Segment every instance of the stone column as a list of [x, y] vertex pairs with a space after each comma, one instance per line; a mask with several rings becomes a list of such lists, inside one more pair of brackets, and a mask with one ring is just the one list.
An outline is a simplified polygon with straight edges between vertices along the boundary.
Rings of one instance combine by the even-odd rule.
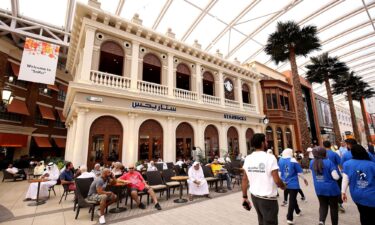
[[67, 145], [69, 145], [68, 150], [69, 151], [65, 153], [65, 159], [71, 161], [73, 161], [74, 149], [75, 140], [76, 136], [76, 127], [77, 129], [76, 117], [74, 116], [73, 115], [70, 123], [70, 127], [71, 131], [68, 137], [67, 141]]
[[167, 129], [164, 133], [163, 141], [164, 143], [163, 156], [163, 160], [166, 162], [175, 162], [176, 160], [176, 132], [173, 125], [174, 125], [175, 118], [173, 117], [167, 117]]
[[86, 133], [85, 130], [86, 114], [89, 110], [85, 108], [78, 108], [76, 111], [77, 115], [76, 128], [76, 134], [74, 137], [74, 148], [72, 153], [73, 155], [73, 165], [86, 165], [87, 163], [87, 153], [88, 149], [84, 147], [88, 147], [84, 145], [84, 138], [89, 138], [82, 134]]
[[223, 121], [221, 124], [219, 136], [219, 141], [220, 157], [223, 157], [224, 155], [224, 154], [228, 153], [228, 149], [227, 132], [227, 123], [223, 123]]
[[220, 103], [223, 107], [225, 104], [224, 86], [223, 75], [222, 71], [219, 71], [218, 76], [218, 95], [215, 96], [218, 96], [220, 99]]
[[196, 125], [194, 131], [194, 147], [196, 147], [196, 153], [199, 153], [197, 152], [202, 151], [203, 156], [206, 157], [206, 151], [204, 141], [204, 129], [205, 129], [204, 125], [204, 121], [202, 120], [197, 120]]
[[132, 41], [132, 47], [131, 66], [131, 71], [130, 75], [131, 83], [130, 88], [132, 91], [136, 91], [137, 89], [138, 73], [139, 51], [140, 43], [136, 41]]
[[239, 151], [243, 156], [247, 154], [246, 137], [246, 132], [247, 128], [244, 125], [240, 124], [239, 129]]
[[259, 113], [260, 112], [259, 108], [260, 110], [260, 107], [258, 103], [258, 88], [257, 90], [258, 85], [254, 82], [252, 83], [252, 87], [251, 89], [253, 94], [252, 95], [252, 99], [253, 97], [252, 102], [254, 106], [255, 104], [256, 113]]
[[92, 65], [92, 61], [94, 48], [94, 40], [95, 36], [96, 28], [89, 26], [86, 25], [85, 30], [85, 41], [83, 50], [82, 55], [81, 67], [81, 71], [77, 71], [80, 75], [80, 79], [87, 82], [90, 80], [90, 73]]
[[169, 97], [173, 97], [174, 83], [174, 75], [175, 77], [174, 68], [174, 54], [170, 53], [168, 53], [168, 62], [167, 77], [168, 95]]
[[195, 80], [196, 84], [196, 88], [195, 92], [196, 90], [198, 97], [198, 102], [202, 102], [203, 87], [202, 86], [203, 81], [202, 76], [201, 68], [201, 64], [197, 63], [196, 65]]
[[239, 103], [240, 109], [244, 108], [243, 107], [242, 89], [242, 82], [240, 78], [238, 78], [236, 79], [237, 85], [237, 87], [236, 91], [237, 95], [237, 99], [236, 99]]
[[133, 113], [129, 113], [128, 116], [128, 127], [127, 131], [128, 141], [127, 146], [128, 146], [124, 153], [125, 155], [125, 165], [133, 164], [134, 163], [138, 161], [138, 141], [139, 137], [138, 136], [139, 132], [139, 128], [135, 126], [135, 122], [137, 115], [138, 114]]

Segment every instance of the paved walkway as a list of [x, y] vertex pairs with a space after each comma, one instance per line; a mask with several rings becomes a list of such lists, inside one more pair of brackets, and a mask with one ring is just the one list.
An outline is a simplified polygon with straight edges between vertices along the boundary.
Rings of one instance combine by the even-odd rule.
[[[237, 225], [244, 224], [257, 224], [257, 218], [254, 208], [249, 212], [243, 209], [241, 205], [241, 193], [237, 187], [236, 190], [225, 194], [219, 194], [212, 191], [213, 199], [200, 198], [186, 204], [175, 204], [172, 200], [166, 201], [163, 196], [161, 203], [163, 210], [161, 211], [154, 210], [152, 203], [146, 210], [134, 209], [130, 209], [125, 212], [118, 214], [109, 214], [106, 216], [107, 220], [107, 224], [152, 224], [169, 225], [202, 224], [206, 225], [213, 224]], [[56, 188], [57, 196], [52, 196], [46, 204], [36, 207], [27, 206], [27, 202], [22, 201], [27, 190], [28, 184], [25, 180], [18, 182], [8, 182], [0, 183], [0, 223], [10, 225], [40, 225], [47, 224], [62, 225], [79, 224], [77, 225], [97, 224], [98, 217], [95, 216], [94, 221], [90, 221], [90, 217], [85, 208], [81, 210], [78, 221], [74, 219], [75, 213], [72, 209], [73, 205], [73, 195], [69, 195], [67, 200], [62, 202], [62, 204], [57, 204], [62, 192], [61, 185]], [[318, 220], [318, 201], [315, 195], [311, 181], [311, 174], [306, 175], [311, 184], [303, 189], [309, 201], [299, 203], [304, 215], [295, 218], [295, 224], [301, 224], [306, 225], [317, 224]], [[359, 215], [355, 204], [350, 200], [345, 205], [347, 212], [339, 215], [339, 225], [352, 225], [359, 224]], [[282, 225], [286, 224], [286, 207], [280, 207], [279, 214], [279, 224]], [[178, 195], [178, 190], [172, 197], [174, 200]], [[330, 219], [328, 215], [326, 224], [330, 225]]]

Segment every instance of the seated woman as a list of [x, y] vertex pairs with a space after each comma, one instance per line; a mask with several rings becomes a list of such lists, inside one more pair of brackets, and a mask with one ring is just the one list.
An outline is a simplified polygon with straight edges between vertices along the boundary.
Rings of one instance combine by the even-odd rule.
[[[40, 198], [47, 197], [48, 197], [48, 188], [56, 184], [59, 177], [59, 170], [57, 166], [53, 163], [52, 162], [48, 164], [46, 171], [42, 174], [41, 179], [47, 180], [45, 181], [40, 183], [40, 187], [39, 196]], [[31, 199], [35, 200], [37, 197], [38, 183], [31, 183], [26, 194], [26, 199], [24, 200], [31, 200]]]
[[34, 169], [33, 174], [34, 176], [38, 176], [42, 175], [42, 174], [44, 171], [45, 170], [44, 161], [39, 161], [41, 162], [38, 162]]
[[204, 195], [208, 198], [210, 198], [209, 194], [209, 190], [207, 182], [204, 176], [203, 170], [201, 167], [199, 162], [194, 162], [192, 168], [191, 166], [188, 172], [189, 179], [188, 181], [189, 189], [189, 200], [192, 201], [193, 199], [193, 195]]
[[122, 171], [123, 166], [121, 162], [116, 162], [114, 165], [114, 167], [111, 172], [116, 176], [121, 176], [123, 173], [123, 169]]

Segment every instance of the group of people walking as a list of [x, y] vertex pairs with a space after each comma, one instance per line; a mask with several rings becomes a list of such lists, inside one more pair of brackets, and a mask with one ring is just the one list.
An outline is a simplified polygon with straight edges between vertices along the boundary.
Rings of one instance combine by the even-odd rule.
[[[338, 211], [346, 212], [342, 204], [347, 201], [347, 190], [349, 186], [351, 196], [359, 211], [361, 225], [369, 225], [374, 223], [375, 219], [375, 157], [353, 139], [348, 139], [345, 141], [347, 146], [343, 154], [339, 154], [331, 150], [331, 143], [328, 141], [323, 142], [323, 146], [318, 146], [313, 149], [312, 153], [314, 158], [310, 162], [315, 192], [319, 201], [319, 216], [317, 224], [324, 225], [329, 210], [332, 225], [338, 225], [339, 216]], [[293, 156], [293, 149], [284, 149], [281, 157], [278, 162], [274, 156], [265, 152], [267, 148], [267, 142], [264, 134], [257, 133], [253, 136], [252, 143], [256, 150], [251, 154], [246, 157], [243, 168], [245, 172], [242, 182], [243, 204], [245, 209], [249, 209], [250, 203], [247, 196], [248, 188], [251, 195], [252, 202], [258, 215], [258, 220], [260, 225], [274, 225], [278, 224], [278, 205], [277, 198], [278, 194], [277, 187], [284, 190], [284, 197], [289, 195], [288, 210], [286, 218], [288, 224], [294, 224], [294, 216], [301, 216], [302, 212], [297, 202], [297, 194], [300, 192], [303, 200], [305, 198], [298, 181], [300, 178], [307, 186], [309, 181], [304, 177], [302, 167]], [[282, 205], [286, 205], [286, 197]]]

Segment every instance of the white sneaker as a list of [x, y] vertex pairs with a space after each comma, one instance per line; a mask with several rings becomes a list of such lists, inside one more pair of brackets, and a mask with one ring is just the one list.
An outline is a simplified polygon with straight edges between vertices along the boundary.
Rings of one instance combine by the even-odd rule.
[[294, 224], [294, 222], [290, 220], [287, 220], [287, 224]]
[[105, 224], [106, 223], [104, 215], [102, 216], [100, 216], [99, 221], [100, 224]]
[[100, 218], [101, 217], [101, 213], [99, 209], [97, 210], [97, 214]]
[[300, 217], [302, 215], [302, 211], [299, 211], [301, 212], [297, 214], [296, 212], [296, 215], [298, 217]]

